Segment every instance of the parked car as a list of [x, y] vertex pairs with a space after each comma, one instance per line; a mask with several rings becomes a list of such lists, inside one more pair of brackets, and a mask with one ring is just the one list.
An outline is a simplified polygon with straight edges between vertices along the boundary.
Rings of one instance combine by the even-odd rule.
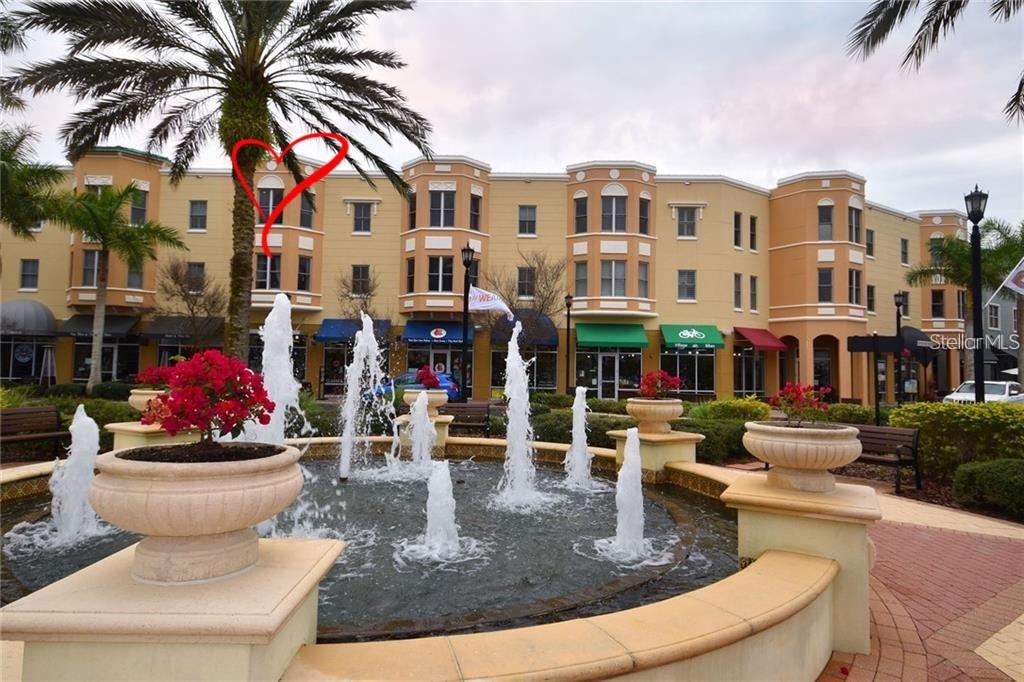
[[[416, 381], [417, 370], [409, 370], [397, 376], [378, 385], [374, 390], [374, 394], [379, 396], [390, 393], [399, 389], [420, 389], [424, 387]], [[441, 389], [447, 392], [449, 401], [455, 402], [460, 399], [460, 391], [459, 387], [450, 374], [444, 373], [436, 374]], [[365, 397], [369, 400], [369, 393]]]
[[[984, 385], [985, 401], [990, 402], [1001, 402], [1024, 403], [1024, 391], [1020, 383], [1008, 381], [985, 381]], [[959, 385], [954, 391], [943, 398], [943, 402], [968, 403], [975, 403], [975, 381], [966, 381]]]

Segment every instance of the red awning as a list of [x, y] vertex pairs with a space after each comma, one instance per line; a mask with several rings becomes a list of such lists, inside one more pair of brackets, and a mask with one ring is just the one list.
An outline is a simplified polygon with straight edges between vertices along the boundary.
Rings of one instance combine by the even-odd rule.
[[770, 331], [756, 328], [738, 327], [734, 327], [734, 331], [741, 336], [749, 341], [756, 349], [764, 351], [787, 351], [787, 346], [774, 335]]

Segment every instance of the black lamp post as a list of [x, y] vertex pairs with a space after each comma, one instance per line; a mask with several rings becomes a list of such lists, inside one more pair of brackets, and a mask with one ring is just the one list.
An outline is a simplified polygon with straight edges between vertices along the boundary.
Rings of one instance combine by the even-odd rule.
[[875, 330], [872, 334], [873, 351], [872, 356], [872, 369], [875, 403], [875, 425], [880, 427], [880, 420], [881, 416], [880, 407], [881, 397], [879, 393], [880, 384], [878, 374], [878, 334]]
[[983, 328], [981, 257], [981, 238], [979, 224], [983, 220], [989, 194], [979, 190], [977, 184], [973, 191], [965, 196], [965, 201], [968, 218], [972, 225], [970, 238], [971, 252], [972, 325], [975, 343], [974, 354], [974, 373], [975, 403], [985, 402], [984, 381], [984, 348], [985, 344]]
[[565, 365], [565, 389], [567, 394], [571, 393], [571, 383], [570, 379], [571, 375], [570, 369], [571, 353], [571, 346], [570, 342], [571, 336], [571, 309], [573, 298], [572, 294], [567, 294], [564, 298], [565, 307], [566, 323], [565, 346], [566, 350]]
[[468, 386], [469, 382], [467, 378], [469, 374], [468, 361], [469, 354], [468, 347], [468, 340], [470, 313], [469, 307], [471, 267], [475, 259], [475, 250], [468, 244], [461, 249], [462, 262], [464, 266], [462, 335], [461, 354], [462, 383], [460, 387], [461, 402], [466, 402], [468, 398]]
[[898, 290], [893, 297], [896, 310], [896, 329], [897, 351], [895, 355], [895, 397], [898, 405], [902, 405], [903, 384], [902, 371], [903, 339], [901, 331], [901, 326], [902, 310], [905, 303], [904, 298], [904, 293]]

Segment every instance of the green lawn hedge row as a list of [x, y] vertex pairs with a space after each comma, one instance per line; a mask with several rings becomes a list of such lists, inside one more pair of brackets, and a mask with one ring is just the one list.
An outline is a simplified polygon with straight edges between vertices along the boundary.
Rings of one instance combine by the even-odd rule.
[[962, 464], [975, 461], [985, 461], [1006, 458], [1021, 458], [1024, 451], [1024, 405], [1001, 403], [967, 404], [946, 403], [914, 403], [895, 408], [890, 412], [889, 425], [920, 429], [919, 452], [924, 476], [948, 481]]
[[1024, 521], [1024, 459], [1010, 459], [1006, 458], [983, 462], [972, 462], [961, 465], [956, 471], [954, 479], [954, 494], [957, 500], [964, 504], [990, 507], [1004, 512], [1016, 519]]

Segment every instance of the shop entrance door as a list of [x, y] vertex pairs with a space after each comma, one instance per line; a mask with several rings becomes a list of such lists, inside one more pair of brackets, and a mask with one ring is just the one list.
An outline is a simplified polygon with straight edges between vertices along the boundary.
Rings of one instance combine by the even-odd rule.
[[617, 354], [613, 353], [601, 353], [599, 356], [598, 397], [608, 399], [617, 399], [618, 379], [618, 361]]

